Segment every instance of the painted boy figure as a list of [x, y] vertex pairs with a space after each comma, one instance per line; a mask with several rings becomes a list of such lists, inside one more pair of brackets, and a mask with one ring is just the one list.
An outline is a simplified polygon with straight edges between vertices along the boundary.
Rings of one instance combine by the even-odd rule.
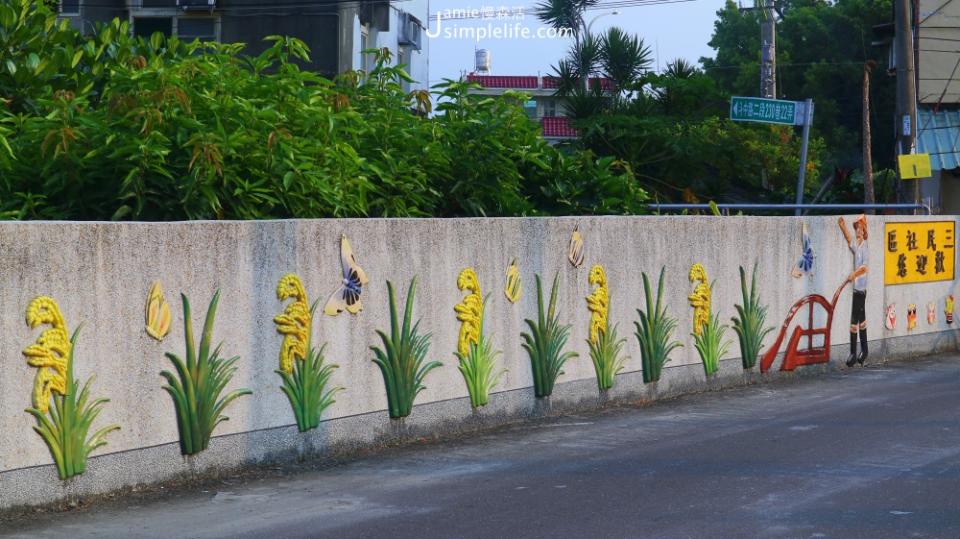
[[[868, 354], [867, 328], [865, 310], [869, 256], [867, 241], [867, 220], [865, 215], [861, 215], [853, 222], [854, 236], [852, 239], [843, 217], [839, 217], [839, 225], [842, 232], [854, 257], [854, 269], [847, 278], [847, 282], [853, 282], [853, 295], [850, 331], [851, 335], [850, 354], [846, 362], [846, 367], [853, 367], [855, 363], [864, 364]], [[860, 341], [860, 354], [857, 356], [857, 345], [858, 333]]]

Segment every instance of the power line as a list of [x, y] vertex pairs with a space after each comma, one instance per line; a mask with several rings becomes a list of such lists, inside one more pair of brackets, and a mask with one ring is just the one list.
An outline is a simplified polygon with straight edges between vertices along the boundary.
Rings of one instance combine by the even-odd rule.
[[[240, 11], [261, 11], [275, 9], [313, 8], [318, 7], [361, 7], [365, 5], [371, 5], [371, 3], [363, 0], [307, 0], [303, 1], [291, 0], [285, 0], [280, 3], [260, 5], [232, 5], [213, 8], [210, 13], [224, 13]], [[181, 7], [176, 6], [172, 0], [170, 6], [132, 6], [128, 5], [120, 6], [114, 3], [102, 3], [80, 0], [81, 8], [97, 8], [115, 11], [134, 12], [141, 10], [145, 11], [174, 10], [181, 11]], [[390, 3], [406, 3], [412, 0], [390, 0]], [[190, 10], [191, 14], [198, 12]]]
[[[522, 8], [515, 8], [504, 10], [492, 8], [488, 10], [480, 9], [458, 9], [454, 8], [441, 11], [457, 15], [452, 17], [443, 17], [444, 20], [465, 20], [494, 18], [498, 16], [511, 17], [524, 17], [529, 11]], [[608, 10], [613, 9], [638, 7], [693, 2], [698, 0], [613, 0], [608, 2], [586, 7], [584, 11]], [[428, 18], [432, 21], [436, 21], [438, 17], [435, 13]], [[535, 8], [532, 13], [536, 13]]]

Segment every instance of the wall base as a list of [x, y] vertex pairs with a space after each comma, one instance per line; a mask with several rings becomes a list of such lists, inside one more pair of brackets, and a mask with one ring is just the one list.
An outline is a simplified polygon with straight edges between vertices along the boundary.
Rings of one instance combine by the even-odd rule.
[[[417, 405], [410, 417], [403, 420], [389, 420], [386, 410], [323, 422], [318, 429], [305, 434], [299, 433], [295, 425], [213, 438], [208, 449], [197, 456], [183, 458], [176, 443], [92, 457], [84, 474], [67, 481], [59, 481], [54, 465], [25, 468], [0, 473], [0, 510], [12, 511], [31, 506], [47, 505], [175, 480], [194, 480], [222, 475], [244, 467], [309, 458], [348, 455], [362, 449], [369, 449], [425, 437], [432, 438], [465, 434], [531, 418], [597, 409], [611, 405], [636, 405], [687, 394], [776, 381], [786, 381], [841, 370], [848, 353], [848, 344], [832, 346], [830, 363], [797, 368], [794, 372], [772, 371], [761, 376], [758, 367], [744, 372], [739, 357], [721, 360], [719, 372], [707, 381], [701, 365], [664, 366], [662, 381], [644, 385], [640, 371], [619, 374], [614, 388], [601, 397], [593, 379], [557, 384], [553, 395], [546, 399], [536, 399], [531, 388], [491, 394], [489, 405], [474, 413], [467, 398]], [[868, 365], [960, 350], [960, 329], [871, 341]], [[782, 353], [773, 367], [779, 367]]]

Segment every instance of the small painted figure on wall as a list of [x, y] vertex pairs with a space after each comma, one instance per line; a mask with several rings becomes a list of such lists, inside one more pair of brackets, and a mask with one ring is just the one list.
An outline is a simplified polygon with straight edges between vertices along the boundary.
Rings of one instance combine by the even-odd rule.
[[801, 225], [802, 252], [791, 272], [791, 276], [795, 278], [800, 278], [805, 275], [812, 279], [813, 275], [813, 265], [815, 257], [806, 223]]
[[[853, 295], [850, 328], [851, 337], [850, 354], [845, 364], [850, 367], [857, 363], [863, 364], [867, 358], [868, 352], [866, 313], [865, 309], [869, 260], [867, 221], [866, 215], [860, 215], [853, 223], [853, 237], [848, 229], [844, 218], [840, 217], [838, 222], [841, 230], [854, 258], [854, 268], [846, 280], [853, 283]], [[858, 334], [860, 342], [860, 353], [857, 355], [857, 346]]]

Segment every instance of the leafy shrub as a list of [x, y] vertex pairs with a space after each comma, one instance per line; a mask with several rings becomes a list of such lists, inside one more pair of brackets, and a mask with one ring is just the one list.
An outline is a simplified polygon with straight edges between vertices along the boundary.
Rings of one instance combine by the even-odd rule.
[[[308, 57], [307, 47], [296, 39], [273, 36], [272, 46], [256, 57], [242, 54], [243, 45], [181, 41], [156, 34], [147, 39], [132, 36], [128, 23], [116, 20], [83, 37], [45, 7], [31, 0], [8, 0], [0, 5], [0, 141], [0, 218], [181, 220], [186, 219], [248, 219], [301, 217], [529, 215], [559, 213], [639, 213], [647, 196], [621, 163], [585, 152], [564, 153], [543, 141], [538, 128], [523, 112], [524, 95], [515, 94], [499, 99], [471, 94], [468, 82], [445, 81], [432, 92], [403, 90], [410, 77], [381, 50], [370, 73], [349, 72], [332, 81], [300, 69], [295, 62]], [[432, 116], [432, 99], [440, 102]]]

